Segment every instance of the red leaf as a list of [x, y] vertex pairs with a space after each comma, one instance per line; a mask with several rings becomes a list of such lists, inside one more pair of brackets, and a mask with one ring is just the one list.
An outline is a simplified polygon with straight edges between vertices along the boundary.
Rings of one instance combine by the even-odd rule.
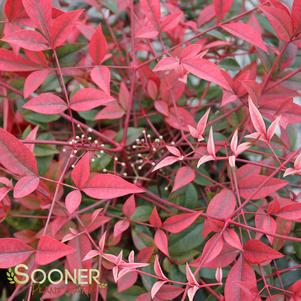
[[293, 2], [291, 15], [292, 15], [293, 24], [294, 30], [295, 33], [299, 33], [301, 29], [301, 14], [300, 16], [301, 8], [301, 1], [299, 0], [294, 0]]
[[194, 181], [195, 177], [195, 172], [193, 168], [186, 166], [184, 166], [179, 169], [178, 169], [176, 174], [172, 191], [173, 192], [185, 186]]
[[19, 30], [21, 31], [12, 32], [6, 35], [1, 39], [9, 44], [16, 45], [25, 49], [31, 50], [34, 51], [41, 51], [49, 49], [49, 46], [47, 40], [39, 33], [35, 31], [29, 30]]
[[171, 165], [180, 160], [180, 158], [178, 157], [172, 156], [168, 156], [162, 160], [154, 167], [153, 172], [163, 167], [165, 167]]
[[11, 134], [4, 130], [5, 129], [0, 128], [0, 163], [7, 169], [13, 173], [21, 176], [26, 175], [30, 175], [38, 173], [36, 161], [34, 156], [32, 152], [26, 147], [15, 137]]
[[156, 293], [157, 298], [161, 299], [162, 300], [174, 300], [185, 290], [181, 287], [174, 286], [172, 285], [167, 284], [163, 285], [157, 294]]
[[47, 236], [42, 236], [39, 241], [36, 254], [35, 260], [38, 265], [45, 265], [55, 261], [60, 258], [74, 253], [75, 249], [51, 237]]
[[114, 98], [105, 94], [101, 91], [93, 88], [83, 88], [76, 92], [71, 99], [70, 105], [71, 109], [76, 111], [79, 112], [88, 111], [96, 107], [103, 105], [105, 105], [115, 100], [114, 99]]
[[160, 0], [141, 0], [140, 5], [141, 3], [141, 8], [146, 17], [151, 21], [154, 26], [158, 28], [160, 25], [160, 17], [161, 13], [160, 8]]
[[162, 279], [168, 280], [166, 279], [168, 279], [164, 274], [160, 265], [158, 255], [155, 256], [154, 266], [154, 270], [156, 275]]
[[223, 237], [226, 243], [230, 245], [232, 247], [236, 249], [241, 250], [243, 249], [238, 235], [234, 230], [230, 228], [223, 232]]
[[65, 202], [66, 208], [69, 213], [69, 214], [73, 214], [78, 208], [81, 202], [82, 196], [81, 197], [81, 192], [78, 190], [74, 190], [70, 192], [69, 192], [66, 197]]
[[242, 22], [231, 22], [233, 23], [228, 23], [221, 26], [222, 28], [237, 37], [246, 41], [255, 46], [261, 48], [263, 51], [268, 52], [267, 48], [262, 39], [260, 32], [259, 32], [253, 27], [248, 24], [246, 24]]
[[22, 241], [18, 239], [12, 238], [0, 238], [0, 268], [7, 268], [12, 267], [25, 261], [34, 251], [33, 249]]
[[100, 199], [111, 199], [130, 194], [136, 193], [140, 193], [144, 192], [144, 190], [131, 183], [128, 182], [118, 176], [110, 174], [97, 174], [89, 180], [82, 189], [87, 195], [93, 198]]
[[220, 0], [214, 0], [213, 2], [216, 16], [217, 20], [217, 22], [220, 22], [229, 11], [231, 9], [233, 2], [233, 0], [226, 0], [228, 1]]
[[263, 119], [259, 111], [251, 99], [250, 97], [248, 101], [249, 103], [249, 110], [251, 119], [254, 127], [258, 134], [259, 133], [264, 139], [266, 136], [266, 127]]
[[33, 111], [37, 113], [48, 115], [51, 114], [58, 114], [63, 112], [67, 109], [67, 105], [66, 104], [61, 98], [57, 96], [52, 93], [43, 93], [38, 96], [33, 98], [23, 105], [23, 108]]
[[218, 66], [211, 62], [205, 59], [201, 58], [193, 58], [188, 59], [184, 59], [182, 62], [183, 67], [189, 72], [196, 76], [200, 78], [216, 84], [220, 86], [226, 90], [231, 90], [231, 88], [228, 82], [221, 71]]
[[231, 191], [227, 189], [223, 189], [211, 199], [207, 209], [207, 215], [214, 218], [219, 219], [226, 219], [230, 217], [234, 211], [235, 209], [236, 204], [236, 200], [235, 196], [232, 191]]
[[279, 8], [268, 6], [260, 6], [260, 8], [267, 18], [273, 27], [276, 33], [281, 40], [286, 41], [290, 41], [292, 34], [292, 21], [290, 15], [284, 10]]
[[23, 93], [25, 98], [29, 97], [32, 92], [36, 91], [39, 87], [46, 79], [48, 75], [48, 71], [47, 69], [43, 69], [31, 73], [26, 79], [24, 85], [24, 91]]
[[169, 256], [168, 247], [168, 240], [166, 235], [165, 232], [160, 229], [157, 229], [155, 235], [154, 239], [155, 243], [159, 250], [167, 256]]
[[162, 222], [160, 217], [159, 215], [156, 207], [155, 206], [149, 218], [149, 221], [152, 226], [156, 227], [160, 227], [162, 226]]
[[171, 57], [166, 57], [159, 61], [153, 70], [154, 72], [163, 71], [172, 70], [176, 69], [179, 65], [179, 60], [177, 58]]
[[38, 70], [39, 66], [33, 62], [19, 55], [17, 55], [13, 52], [6, 49], [0, 49], [0, 70], [3, 71], [17, 72], [24, 71], [31, 71]]
[[200, 265], [202, 265], [203, 266], [212, 261], [220, 254], [223, 248], [224, 244], [223, 240], [220, 234], [218, 233], [216, 234], [214, 234], [206, 243], [203, 249], [202, 254], [200, 260]]
[[22, 0], [6, 0], [5, 2], [4, 9], [5, 15], [6, 15], [8, 20], [11, 21], [12, 21], [19, 18], [25, 17], [26, 15], [23, 7]]
[[244, 250], [243, 253], [244, 256], [247, 261], [252, 264], [259, 264], [275, 259], [283, 257], [284, 255], [273, 249], [265, 244], [259, 240], [253, 239], [251, 239], [246, 242], [243, 247]]
[[14, 198], [21, 198], [26, 196], [30, 194], [36, 190], [39, 185], [40, 180], [39, 177], [30, 175], [31, 176], [25, 176], [20, 179], [16, 184], [14, 188]]
[[[255, 273], [248, 263], [247, 263], [241, 255], [239, 258], [231, 269], [226, 279], [225, 288], [225, 300], [238, 301], [244, 300], [247, 301], [251, 301], [256, 300], [257, 290], [257, 285]], [[242, 284], [246, 288], [242, 290]]]
[[130, 224], [128, 220], [121, 220], [117, 222], [114, 227], [114, 231], [113, 233], [114, 237], [118, 237], [119, 236], [125, 231], [129, 228]]
[[289, 220], [295, 221], [299, 219], [301, 219], [301, 204], [299, 203], [295, 203], [283, 207], [278, 211], [275, 213], [274, 213], [275, 215], [284, 219]]
[[102, 63], [107, 52], [107, 45], [106, 40], [103, 34], [102, 30], [101, 25], [99, 25], [96, 30], [91, 39], [88, 47], [89, 49], [89, 53], [92, 59], [95, 64], [100, 64]]
[[80, 16], [82, 14], [83, 10], [75, 10], [70, 12], [64, 13], [56, 18], [57, 19], [53, 20], [53, 24], [51, 28], [51, 36], [52, 48], [56, 48], [64, 44], [64, 43], [70, 35], [72, 32], [76, 23], [76, 22]]
[[88, 181], [90, 174], [90, 155], [88, 151], [77, 163], [71, 173], [71, 177], [73, 182], [76, 186], [76, 187], [80, 188], [84, 187], [85, 183]]
[[122, 210], [125, 216], [127, 216], [129, 218], [134, 214], [136, 207], [135, 199], [134, 195], [133, 195], [129, 197], [125, 202], [122, 207]]
[[50, 36], [49, 35], [49, 30], [51, 26], [52, 16], [52, 11], [51, 0], [22, 0], [24, 8], [25, 8], [26, 12], [35, 25], [41, 30], [46, 37]]
[[93, 119], [98, 120], [107, 120], [118, 119], [122, 117], [125, 113], [125, 111], [120, 107], [118, 103], [113, 103], [106, 106], [106, 107], [96, 114], [95, 118]]
[[111, 76], [110, 75], [110, 71], [108, 67], [104, 66], [97, 66], [92, 69], [90, 74], [91, 78], [96, 85], [107, 95], [110, 95], [110, 80]]
[[152, 299], [154, 299], [156, 294], [167, 281], [158, 281], [154, 283], [151, 289], [151, 295]]
[[197, 212], [195, 213], [188, 213], [177, 215], [170, 217], [164, 221], [162, 228], [172, 233], [178, 233], [182, 231], [188, 227], [198, 218], [201, 213], [202, 212]]
[[[280, 189], [284, 187], [289, 183], [281, 179], [275, 178], [271, 178], [262, 188], [258, 190], [258, 187], [268, 178], [267, 176], [259, 175], [254, 175], [252, 176], [247, 177], [240, 179], [238, 178], [239, 191], [241, 196], [246, 199], [252, 197], [251, 199], [257, 199], [264, 198], [270, 195]], [[256, 193], [254, 192], [257, 191]]]

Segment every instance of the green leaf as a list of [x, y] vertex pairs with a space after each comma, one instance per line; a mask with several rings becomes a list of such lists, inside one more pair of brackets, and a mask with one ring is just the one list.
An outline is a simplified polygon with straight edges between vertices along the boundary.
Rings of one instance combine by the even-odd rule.
[[152, 211], [152, 207], [147, 205], [142, 205], [137, 207], [134, 214], [131, 218], [131, 220], [135, 221], [139, 221], [144, 222], [148, 221], [148, 219]]
[[[169, 240], [169, 250], [171, 257], [179, 257], [184, 256], [188, 258], [189, 256], [188, 257], [189, 252], [193, 250], [201, 245], [203, 241], [202, 234], [202, 225], [200, 224], [196, 224], [198, 225], [193, 225], [185, 230], [178, 234], [171, 234]], [[192, 252], [189, 254], [191, 255], [194, 253]]]
[[[141, 136], [144, 129], [145, 128], [134, 128], [130, 127], [128, 128], [126, 144], [127, 146], [130, 145], [135, 142], [135, 140]], [[123, 134], [123, 129], [122, 129], [117, 133], [116, 137], [116, 141], [118, 142], [121, 142]]]

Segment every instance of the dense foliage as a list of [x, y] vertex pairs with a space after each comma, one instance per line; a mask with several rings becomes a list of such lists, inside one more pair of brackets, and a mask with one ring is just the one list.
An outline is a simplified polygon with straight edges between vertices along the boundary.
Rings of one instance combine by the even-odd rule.
[[[70, 300], [70, 295], [76, 300], [155, 300], [296, 301], [301, 300], [301, 206], [300, 201], [301, 149], [298, 134], [301, 118], [301, 108], [297, 101], [300, 89], [301, 1], [186, 0], [74, 0], [70, 1], [32, 0], [8, 0], [3, 3], [1, 23], [0, 74], [0, 236], [0, 267], [2, 271], [2, 300]], [[42, 283], [37, 291], [35, 283], [15, 284], [13, 268], [22, 263], [29, 267], [29, 272], [35, 269], [50, 270], [98, 269], [102, 284]]]

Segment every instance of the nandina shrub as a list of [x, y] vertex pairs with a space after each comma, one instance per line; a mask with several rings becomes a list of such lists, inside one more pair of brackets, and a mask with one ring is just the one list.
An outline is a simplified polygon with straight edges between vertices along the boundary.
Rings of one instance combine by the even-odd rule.
[[[0, 57], [1, 124], [0, 135], [0, 267], [2, 271], [2, 300], [69, 300], [71, 295], [77, 300], [209, 300], [244, 301], [261, 300], [294, 301], [301, 300], [300, 195], [301, 154], [300, 137], [301, 108], [296, 101], [299, 93], [301, 18], [301, 1], [234, 1], [126, 0], [96, 1], [7, 0], [3, 5]], [[59, 273], [78, 274], [82, 271], [92, 273], [98, 281], [63, 281]]]

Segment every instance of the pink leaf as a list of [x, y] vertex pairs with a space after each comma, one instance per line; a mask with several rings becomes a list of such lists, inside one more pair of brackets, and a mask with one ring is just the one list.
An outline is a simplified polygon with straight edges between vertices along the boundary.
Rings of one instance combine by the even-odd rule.
[[207, 148], [208, 154], [212, 156], [213, 157], [215, 157], [215, 144], [213, 135], [213, 131], [212, 127], [210, 127], [209, 138], [208, 137]]
[[210, 112], [210, 107], [203, 116], [202, 116], [197, 125], [197, 131], [198, 135], [197, 139], [200, 141], [201, 138], [203, 141], [203, 134], [206, 128], [207, 123]]
[[206, 242], [206, 243], [203, 249], [202, 254], [200, 260], [200, 265], [202, 265], [203, 266], [212, 261], [220, 254], [223, 248], [224, 244], [223, 240], [219, 233], [215, 234]]
[[230, 10], [232, 6], [233, 2], [233, 0], [229, 0], [225, 1], [221, 0], [214, 0], [213, 2], [216, 16], [218, 24]]
[[70, 12], [64, 13], [53, 20], [53, 23], [51, 29], [51, 38], [52, 48], [56, 48], [64, 44], [64, 43], [68, 38], [74, 29], [76, 22], [80, 16], [82, 14], [83, 10], [75, 10]]
[[100, 199], [111, 199], [134, 193], [140, 193], [144, 192], [144, 190], [131, 183], [128, 182], [118, 176], [110, 174], [96, 174], [86, 183], [82, 189], [87, 195], [93, 198]]
[[289, 183], [285, 181], [277, 178], [271, 178], [262, 188], [258, 190], [258, 187], [268, 178], [267, 176], [259, 175], [253, 175], [255, 176], [251, 176], [243, 178], [238, 178], [239, 191], [241, 196], [246, 199], [252, 197], [252, 199], [258, 199], [263, 198], [271, 194], [284, 187]]
[[286, 41], [290, 41], [292, 34], [292, 21], [290, 15], [284, 10], [283, 9], [270, 6], [260, 6], [261, 11], [263, 12], [273, 27], [276, 33], [281, 40]]
[[162, 160], [154, 167], [153, 172], [163, 167], [165, 167], [171, 165], [180, 160], [180, 158], [178, 157], [172, 156], [168, 156]]
[[273, 213], [277, 216], [287, 220], [295, 221], [301, 219], [301, 204], [299, 203], [294, 203], [283, 207], [278, 211], [275, 213]]
[[298, 33], [300, 32], [301, 26], [301, 18], [300, 14], [301, 8], [301, 1], [299, 0], [294, 0], [293, 2], [291, 16], [292, 16], [294, 31]]
[[58, 114], [63, 112], [67, 109], [67, 105], [66, 104], [61, 98], [57, 96], [52, 93], [43, 93], [38, 96], [33, 98], [23, 105], [23, 108], [33, 111], [37, 113], [48, 115], [49, 114]]
[[60, 258], [71, 254], [75, 252], [75, 249], [67, 245], [62, 243], [59, 241], [49, 236], [42, 236], [39, 241], [36, 254], [35, 260], [38, 265], [45, 265], [55, 261]]
[[127, 216], [129, 219], [134, 213], [136, 208], [136, 204], [134, 195], [133, 195], [129, 197], [125, 202], [122, 207], [122, 210], [125, 216]]
[[268, 246], [259, 240], [253, 239], [251, 239], [246, 242], [243, 247], [244, 250], [243, 253], [244, 256], [247, 261], [252, 264], [261, 264], [267, 261], [283, 257], [284, 255], [273, 249]]
[[174, 155], [175, 156], [180, 157], [181, 155], [181, 153], [178, 148], [175, 148], [177, 147], [167, 145], [166, 147], [170, 153]]
[[125, 113], [125, 112], [122, 108], [118, 103], [113, 103], [106, 106], [106, 107], [96, 114], [95, 119], [96, 120], [107, 120], [118, 119], [122, 117]]
[[107, 43], [102, 30], [101, 25], [99, 25], [96, 30], [91, 39], [88, 47], [89, 51], [89, 53], [95, 65], [96, 64], [100, 64], [102, 63], [107, 52]]
[[156, 282], [155, 282], [151, 289], [151, 296], [154, 300], [154, 298], [157, 293], [161, 288], [167, 281], [158, 281]]
[[114, 237], [118, 237], [119, 236], [125, 231], [129, 228], [130, 224], [128, 220], [121, 220], [117, 222], [114, 227], [114, 231], [113, 233]]
[[294, 168], [298, 170], [299, 169], [301, 169], [301, 152], [296, 158], [294, 162]]
[[266, 52], [268, 51], [267, 48], [262, 39], [260, 32], [250, 25], [242, 22], [231, 22], [233, 23], [228, 23], [221, 26], [222, 28], [240, 39], [242, 39], [259, 48]]
[[188, 263], [186, 263], [186, 276], [187, 280], [190, 285], [194, 285], [198, 286], [198, 283], [195, 277], [190, 268]]
[[242, 245], [238, 235], [234, 230], [230, 228], [223, 232], [223, 237], [226, 243], [228, 243], [230, 246], [239, 250], [243, 250]]
[[24, 71], [28, 72], [29, 71], [34, 71], [39, 69], [40, 67], [35, 63], [21, 56], [22, 55], [17, 55], [13, 52], [6, 49], [0, 49], [0, 70], [3, 71], [8, 71], [13, 72]]
[[[241, 255], [231, 269], [227, 277], [225, 285], [225, 300], [238, 301], [245, 300], [249, 301], [256, 300], [257, 290], [257, 285], [255, 273], [248, 263], [244, 259]], [[245, 290], [242, 290], [241, 286], [238, 285], [238, 283], [244, 284]]]
[[200, 216], [201, 212], [198, 212], [194, 213], [186, 213], [172, 216], [165, 220], [162, 227], [163, 227], [163, 229], [168, 231], [172, 233], [178, 233], [182, 231], [188, 227]]
[[32, 152], [28, 148], [24, 146], [24, 144], [11, 134], [4, 130], [5, 129], [0, 128], [0, 163], [7, 169], [13, 173], [21, 176], [26, 175], [30, 175], [38, 173], [36, 161], [34, 156]]
[[173, 192], [185, 186], [194, 181], [195, 177], [195, 172], [193, 168], [186, 166], [184, 166], [178, 169], [176, 174], [172, 191]]
[[24, 98], [25, 98], [29, 97], [32, 92], [36, 91], [39, 87], [46, 79], [48, 75], [48, 71], [47, 69], [43, 69], [31, 73], [26, 79], [24, 85]]
[[69, 192], [66, 197], [65, 202], [66, 208], [69, 213], [69, 214], [73, 214], [78, 208], [80, 206], [81, 200], [82, 199], [81, 192], [78, 190], [74, 190], [70, 192]]
[[271, 124], [268, 129], [267, 132], [267, 137], [268, 141], [270, 141], [274, 135], [277, 128], [278, 127], [281, 120], [281, 116], [278, 116]]
[[33, 249], [22, 241], [18, 239], [12, 238], [0, 238], [0, 268], [8, 268], [24, 262], [34, 251]]
[[201, 58], [197, 58], [191, 59], [192, 58], [183, 60], [182, 63], [183, 67], [189, 72], [196, 76], [200, 78], [216, 84], [220, 86], [226, 90], [231, 90], [231, 88], [228, 82], [221, 71], [218, 66], [211, 62], [205, 59]]
[[155, 256], [154, 266], [154, 270], [156, 275], [162, 279], [168, 280], [168, 279], [164, 274], [161, 268], [159, 261], [158, 255]]
[[19, 30], [21, 31], [12, 32], [6, 35], [1, 39], [9, 44], [16, 45], [25, 49], [31, 50], [34, 51], [41, 51], [49, 49], [49, 46], [47, 40], [39, 33], [35, 31], [29, 30]]
[[40, 180], [39, 177], [30, 175], [29, 176], [25, 176], [20, 179], [16, 184], [14, 188], [14, 198], [21, 198], [26, 196], [30, 194], [36, 190], [39, 185]]
[[90, 74], [91, 78], [96, 85], [107, 95], [110, 95], [110, 80], [111, 76], [110, 75], [110, 71], [108, 67], [104, 66], [97, 66], [92, 69]]
[[90, 155], [88, 151], [77, 163], [71, 173], [71, 177], [73, 182], [78, 188], [82, 188], [88, 180], [90, 175]]
[[249, 110], [251, 119], [254, 127], [258, 134], [259, 133], [264, 139], [266, 136], [266, 127], [263, 119], [259, 111], [251, 99], [250, 97], [248, 101], [249, 103]]
[[167, 256], [169, 256], [168, 247], [168, 240], [166, 235], [165, 232], [160, 229], [157, 229], [155, 233], [154, 241], [158, 249]]
[[236, 200], [235, 196], [232, 191], [227, 189], [223, 189], [211, 199], [207, 208], [207, 215], [210, 217], [218, 219], [226, 219], [230, 217], [231, 216], [235, 209], [236, 204]]
[[155, 206], [149, 218], [149, 221], [152, 226], [157, 227], [161, 227], [162, 225], [161, 219], [159, 215], [156, 207]]
[[211, 155], [205, 155], [203, 156], [199, 159], [199, 160], [197, 164], [197, 168], [198, 167], [207, 162], [215, 160], [215, 159], [216, 158]]
[[48, 36], [51, 25], [52, 19], [52, 11], [51, 0], [22, 0], [24, 8], [25, 8], [26, 12], [30, 18], [38, 28], [42, 31], [45, 36]]
[[162, 59], [157, 63], [157, 64], [153, 70], [155, 72], [162, 71], [175, 70], [179, 65], [179, 60], [177, 58], [173, 57], [167, 57]]
[[76, 92], [71, 99], [70, 104], [71, 109], [78, 112], [88, 111], [92, 109], [102, 105], [106, 105], [115, 100], [112, 97], [107, 95], [103, 92], [99, 90], [92, 88], [83, 88]]

